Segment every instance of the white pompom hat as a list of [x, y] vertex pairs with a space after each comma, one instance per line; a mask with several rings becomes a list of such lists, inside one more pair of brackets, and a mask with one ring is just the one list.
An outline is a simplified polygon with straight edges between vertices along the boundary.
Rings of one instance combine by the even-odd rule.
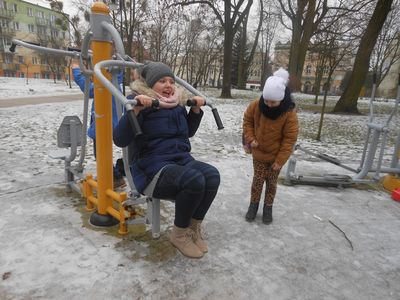
[[274, 71], [273, 76], [268, 77], [268, 78], [265, 83], [263, 90], [263, 100], [278, 101], [282, 101], [284, 97], [285, 93], [286, 86], [288, 82], [289, 78], [289, 74], [285, 69], [281, 68], [279, 68], [275, 73]]

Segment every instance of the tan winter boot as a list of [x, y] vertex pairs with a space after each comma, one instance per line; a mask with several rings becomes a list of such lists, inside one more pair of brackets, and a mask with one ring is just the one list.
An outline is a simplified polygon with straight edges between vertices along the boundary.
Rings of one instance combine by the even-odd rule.
[[201, 220], [197, 220], [192, 218], [191, 221], [190, 227], [193, 231], [194, 233], [193, 240], [197, 247], [204, 253], [208, 252], [208, 245], [206, 240], [205, 239], [204, 234], [201, 227]]
[[184, 255], [191, 258], [200, 258], [203, 256], [203, 252], [199, 249], [193, 241], [193, 235], [194, 235], [193, 231], [189, 228], [181, 228], [174, 225], [170, 236], [170, 240], [173, 245]]

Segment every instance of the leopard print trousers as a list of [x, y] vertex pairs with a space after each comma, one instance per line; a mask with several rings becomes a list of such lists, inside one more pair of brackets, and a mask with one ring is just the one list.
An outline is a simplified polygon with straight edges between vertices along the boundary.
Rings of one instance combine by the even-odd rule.
[[277, 187], [277, 181], [280, 170], [274, 171], [271, 168], [273, 163], [263, 162], [257, 161], [253, 159], [253, 166], [254, 172], [252, 184], [251, 189], [251, 202], [257, 203], [261, 201], [260, 200], [264, 183], [266, 184], [265, 189], [265, 193], [264, 204], [272, 207], [274, 200], [275, 196]]

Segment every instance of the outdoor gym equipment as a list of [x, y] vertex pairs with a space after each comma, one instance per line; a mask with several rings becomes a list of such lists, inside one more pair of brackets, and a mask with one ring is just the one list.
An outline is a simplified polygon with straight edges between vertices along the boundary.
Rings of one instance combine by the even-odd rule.
[[[141, 65], [125, 54], [123, 44], [117, 30], [112, 26], [108, 6], [101, 2], [96, 2], [92, 5], [90, 17], [90, 29], [85, 36], [82, 45], [81, 52], [75, 49], [63, 50], [43, 47], [38, 44], [13, 39], [10, 51], [14, 52], [17, 45], [23, 46], [43, 53], [79, 58], [81, 70], [85, 76], [83, 123], [77, 116], [69, 116], [65, 117], [58, 131], [58, 146], [63, 149], [49, 153], [51, 157], [64, 160], [65, 179], [67, 191], [75, 190], [86, 198], [86, 208], [93, 212], [90, 218], [90, 223], [96, 226], [108, 227], [119, 223], [119, 234], [127, 234], [127, 224], [152, 224], [152, 234], [155, 239], [160, 236], [160, 199], [152, 198], [152, 188], [147, 189], [147, 196], [138, 193], [133, 183], [129, 168], [128, 151], [127, 147], [122, 150], [125, 170], [130, 188], [129, 196], [126, 192], [117, 192], [113, 190], [113, 165], [112, 158], [113, 154], [112, 129], [112, 96], [120, 105], [116, 105], [118, 117], [122, 115], [122, 104], [128, 114], [136, 136], [142, 133], [132, 108], [139, 103], [135, 100], [128, 100], [119, 90], [117, 77], [122, 68], [134, 68]], [[94, 85], [96, 140], [96, 162], [97, 178], [95, 179], [92, 174], [84, 174], [83, 164], [85, 155], [89, 91], [90, 76], [92, 77]], [[211, 101], [207, 99], [206, 103], [211, 109], [219, 130], [223, 128], [217, 109], [212, 106]], [[194, 94], [206, 98], [182, 79], [176, 78], [177, 82]], [[147, 203], [147, 216], [141, 216], [137, 205]], [[76, 165], [71, 165], [77, 155], [80, 146], [80, 158]], [[84, 65], [83, 61], [87, 62], [88, 68]], [[90, 69], [93, 64], [94, 68]]]
[[[293, 154], [289, 160], [285, 176], [284, 183], [288, 185], [301, 184], [305, 184], [327, 186], [336, 186], [345, 187], [353, 185], [355, 183], [368, 183], [375, 182], [381, 179], [380, 175], [383, 173], [389, 174], [383, 178], [383, 184], [386, 189], [392, 191], [396, 188], [400, 187], [400, 180], [399, 176], [400, 172], [400, 128], [397, 128], [397, 138], [391, 158], [391, 163], [389, 167], [383, 167], [382, 164], [387, 142], [390, 126], [393, 118], [397, 113], [400, 100], [400, 73], [399, 76], [397, 95], [394, 107], [391, 113], [384, 124], [377, 123], [374, 119], [373, 103], [375, 98], [376, 88], [376, 77], [374, 73], [373, 82], [373, 88], [369, 103], [369, 117], [367, 125], [367, 134], [359, 167], [357, 170], [341, 163], [339, 159], [323, 154], [314, 152], [304, 148], [297, 144], [294, 150], [299, 150], [355, 173], [354, 176], [333, 174], [327, 174], [320, 176], [309, 176], [299, 175], [295, 173], [296, 163], [296, 159]], [[374, 173], [372, 177], [367, 177], [370, 173]], [[376, 159], [377, 149], [379, 148], [379, 152]]]

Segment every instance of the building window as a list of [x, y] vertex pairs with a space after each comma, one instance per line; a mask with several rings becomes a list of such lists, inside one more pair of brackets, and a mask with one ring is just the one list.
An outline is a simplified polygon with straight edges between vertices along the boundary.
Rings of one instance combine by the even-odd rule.
[[44, 19], [44, 12], [42, 11], [37, 11], [37, 17]]
[[54, 15], [50, 15], [50, 21], [55, 22], [56, 18], [56, 16]]
[[4, 41], [6, 46], [11, 46], [11, 39], [9, 38], [5, 38]]
[[29, 32], [32, 32], [30, 33], [34, 32], [34, 25], [30, 24], [28, 24], [28, 28]]
[[32, 8], [28, 7], [27, 10], [27, 15], [31, 17], [33, 17], [33, 12]]
[[7, 9], [7, 5], [6, 1], [4, 1], [0, 0], [0, 9], [8, 10]]
[[18, 56], [18, 62], [22, 64], [23, 62], [24, 64], [24, 57], [22, 56]]
[[5, 62], [5, 63], [10, 64], [13, 62], [13, 58], [12, 54], [8, 53], [6, 53], [4, 58]]
[[309, 74], [307, 75], [311, 74], [312, 69], [311, 65], [307, 65], [306, 68], [306, 74]]
[[25, 74], [22, 72], [18, 75], [20, 75], [20, 78], [25, 78]]
[[33, 76], [35, 79], [39, 79], [40, 78], [40, 74], [38, 73], [34, 73]]
[[15, 72], [9, 70], [5, 70], [4, 72], [4, 76], [7, 77], [15, 77]]
[[51, 36], [54, 38], [58, 38], [59, 34], [59, 31], [57, 30], [52, 30], [51, 32]]
[[46, 34], [46, 27], [42, 26], [37, 26], [37, 33], [42, 36], [45, 36]]
[[19, 22], [14, 22], [14, 28], [15, 30], [19, 30]]
[[9, 24], [7, 20], [3, 19], [1, 21], [1, 27], [4, 28], [9, 28]]
[[32, 57], [32, 64], [36, 65], [37, 63], [38, 65], [38, 61], [37, 57]]
[[12, 3], [12, 9], [16, 14], [18, 11], [17, 6], [18, 5], [14, 3], [13, 5]]

